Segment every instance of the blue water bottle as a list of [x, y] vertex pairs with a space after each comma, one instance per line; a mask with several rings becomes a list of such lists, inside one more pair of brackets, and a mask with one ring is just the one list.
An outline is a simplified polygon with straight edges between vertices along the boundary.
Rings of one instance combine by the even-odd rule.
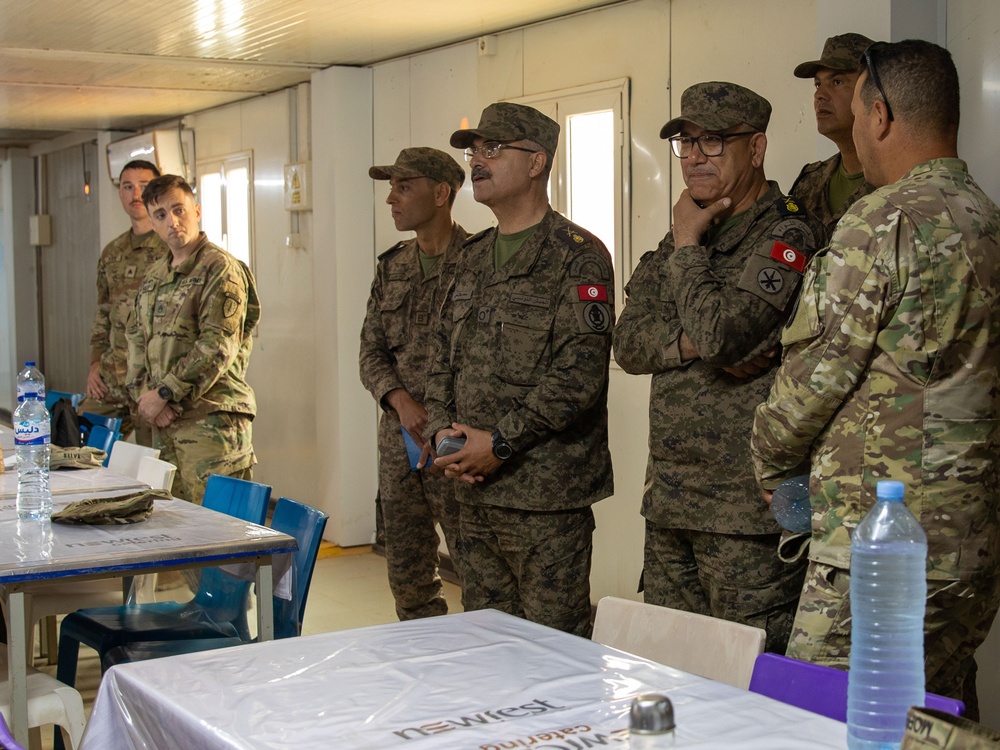
[[925, 699], [923, 628], [927, 588], [926, 579], [927, 540], [925, 532], [904, 503], [904, 484], [896, 481], [880, 481], [877, 485], [877, 502], [852, 534], [850, 589], [852, 623], [847, 718], [848, 746], [851, 750], [894, 750], [899, 748], [904, 733], [907, 710], [911, 706], [923, 706]]

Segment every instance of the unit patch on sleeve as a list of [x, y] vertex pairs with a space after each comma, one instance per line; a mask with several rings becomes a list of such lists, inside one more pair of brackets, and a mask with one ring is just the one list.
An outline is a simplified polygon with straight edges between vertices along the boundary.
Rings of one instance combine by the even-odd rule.
[[595, 285], [579, 285], [577, 288], [580, 301], [598, 301], [605, 302], [608, 300], [607, 289], [606, 285]]

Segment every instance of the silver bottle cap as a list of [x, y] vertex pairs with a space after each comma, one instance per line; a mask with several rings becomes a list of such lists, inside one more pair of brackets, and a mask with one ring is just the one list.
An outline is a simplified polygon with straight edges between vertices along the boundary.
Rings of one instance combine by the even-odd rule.
[[630, 732], [637, 734], [659, 734], [672, 732], [675, 726], [673, 709], [671, 701], [665, 695], [654, 693], [644, 693], [636, 696], [633, 700], [630, 711]]

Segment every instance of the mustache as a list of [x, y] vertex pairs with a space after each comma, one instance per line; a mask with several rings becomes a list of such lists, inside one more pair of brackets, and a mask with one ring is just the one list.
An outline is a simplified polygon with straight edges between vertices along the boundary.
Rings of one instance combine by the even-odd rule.
[[471, 176], [474, 179], [478, 177], [483, 177], [487, 178], [491, 177], [491, 173], [485, 166], [478, 165], [473, 168]]

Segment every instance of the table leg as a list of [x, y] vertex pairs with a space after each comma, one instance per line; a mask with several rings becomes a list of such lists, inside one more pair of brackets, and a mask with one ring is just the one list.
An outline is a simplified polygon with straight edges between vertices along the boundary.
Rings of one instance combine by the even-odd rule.
[[258, 641], [264, 641], [273, 640], [274, 636], [273, 611], [272, 571], [271, 556], [257, 557], [256, 587], [257, 597], [257, 617]]
[[15, 588], [7, 590], [8, 631], [8, 676], [10, 689], [12, 732], [17, 742], [27, 747], [29, 742], [28, 729], [26, 672], [27, 668], [27, 646], [25, 612], [25, 596], [22, 590]]

